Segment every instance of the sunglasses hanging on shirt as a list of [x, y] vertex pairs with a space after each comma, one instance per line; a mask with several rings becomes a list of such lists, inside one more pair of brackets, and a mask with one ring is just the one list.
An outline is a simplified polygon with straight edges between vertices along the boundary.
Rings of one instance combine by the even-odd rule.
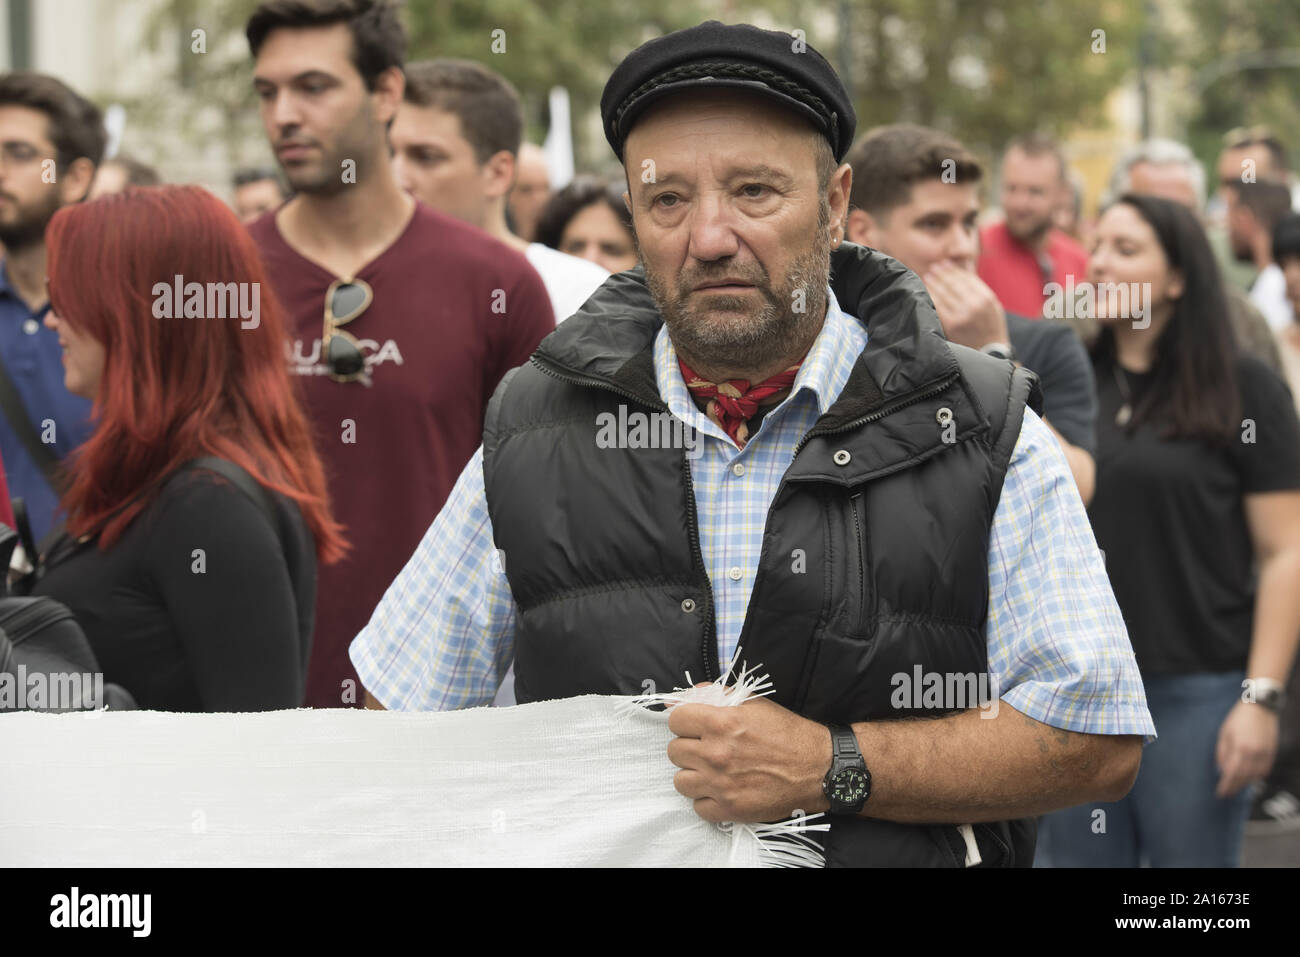
[[362, 315], [373, 302], [373, 290], [363, 279], [336, 279], [330, 285], [325, 294], [323, 347], [324, 357], [331, 378], [338, 382], [361, 381], [369, 386], [370, 382], [360, 341], [341, 327]]

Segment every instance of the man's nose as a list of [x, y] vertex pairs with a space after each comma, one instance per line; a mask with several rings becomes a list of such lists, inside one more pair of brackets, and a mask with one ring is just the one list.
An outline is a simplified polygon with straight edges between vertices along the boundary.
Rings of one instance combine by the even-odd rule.
[[949, 259], [962, 268], [968, 269], [972, 267], [978, 251], [978, 236], [975, 230], [962, 224], [955, 224], [948, 234], [945, 252]]
[[699, 201], [695, 210], [691, 212], [688, 255], [700, 261], [712, 261], [736, 255], [739, 250], [739, 241], [734, 229], [732, 212], [722, 196], [715, 194], [705, 194]]
[[287, 135], [291, 132], [291, 128], [299, 125], [301, 119], [297, 106], [296, 98], [289, 91], [278, 91], [274, 94], [270, 109], [270, 118], [282, 135]]

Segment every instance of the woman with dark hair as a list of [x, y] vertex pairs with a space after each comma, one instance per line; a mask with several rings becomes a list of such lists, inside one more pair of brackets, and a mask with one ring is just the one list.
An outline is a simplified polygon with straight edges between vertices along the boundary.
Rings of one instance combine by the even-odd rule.
[[579, 176], [551, 197], [539, 215], [536, 231], [536, 241], [565, 253], [592, 261], [613, 273], [633, 268], [638, 263], [629, 211], [623, 201], [621, 188], [589, 176]]
[[330, 515], [323, 472], [286, 369], [284, 323], [251, 238], [223, 202], [197, 186], [166, 186], [128, 191], [59, 210], [48, 227], [49, 325], [63, 345], [66, 387], [94, 401], [94, 434], [66, 461], [61, 508], [67, 527], [44, 552], [44, 573], [33, 591], [67, 604], [86, 632], [107, 681], [126, 687], [143, 709], [178, 711], [249, 711], [299, 707], [302, 699], [312, 626], [316, 561], [331, 562], [344, 552], [339, 528]]
[[1102, 331], [1092, 352], [1100, 401], [1096, 489], [1089, 513], [1140, 667], [1158, 738], [1146, 747], [1137, 781], [1123, 801], [1067, 809], [1042, 819], [1039, 861], [1058, 866], [1236, 866], [1253, 787], [1268, 771], [1276, 749], [1281, 692], [1300, 636], [1300, 427], [1286, 384], [1264, 364], [1237, 351], [1229, 324], [1225, 293], [1207, 240], [1193, 213], [1180, 203], [1126, 194], [1100, 216], [1088, 267]]

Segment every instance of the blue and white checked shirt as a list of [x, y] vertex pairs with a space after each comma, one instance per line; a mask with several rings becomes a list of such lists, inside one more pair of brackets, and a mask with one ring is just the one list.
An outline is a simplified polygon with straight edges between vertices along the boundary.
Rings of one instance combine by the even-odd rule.
[[[1103, 734], [1155, 734], [1135, 658], [1086, 514], [1058, 442], [1033, 412], [1027, 409], [992, 525], [988, 556], [989, 610], [986, 628], [989, 668], [1004, 703], [1038, 721], [1066, 730]], [[494, 542], [486, 503], [481, 447], [465, 468], [441, 512], [349, 651], [365, 689], [391, 710], [447, 710], [490, 704], [513, 659], [516, 608]], [[826, 322], [798, 373], [790, 395], [767, 415], [742, 451], [695, 405], [680, 373], [666, 326], [659, 330], [654, 358], [659, 390], [673, 415], [695, 430], [703, 450], [691, 460], [701, 548], [715, 595], [719, 663], [723, 670], [736, 648], [758, 564], [767, 513], [796, 444], [840, 394], [868, 337], [865, 325], [843, 314], [830, 293]]]

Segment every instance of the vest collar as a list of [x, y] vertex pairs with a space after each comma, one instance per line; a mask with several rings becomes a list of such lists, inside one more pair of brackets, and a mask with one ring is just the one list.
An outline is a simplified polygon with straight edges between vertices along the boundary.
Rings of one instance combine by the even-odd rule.
[[[868, 341], [838, 399], [818, 421], [810, 435], [842, 430], [855, 421], [935, 389], [958, 376], [959, 367], [920, 279], [895, 260], [866, 247], [845, 243], [833, 252], [831, 286], [842, 310], [868, 325]], [[585, 304], [542, 342], [532, 360], [544, 370], [562, 378], [619, 392], [651, 408], [666, 409], [657, 387], [653, 363], [654, 340], [663, 321], [645, 282], [642, 266], [610, 277]]]

